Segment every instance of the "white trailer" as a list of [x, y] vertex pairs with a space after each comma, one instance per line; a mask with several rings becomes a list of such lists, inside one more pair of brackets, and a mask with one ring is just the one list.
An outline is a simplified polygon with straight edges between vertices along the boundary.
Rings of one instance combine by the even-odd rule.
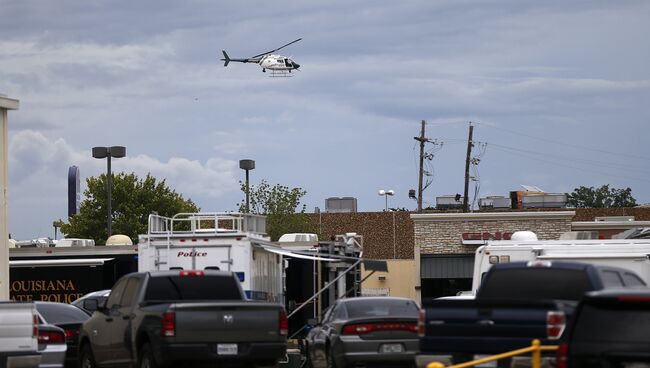
[[650, 239], [563, 240], [537, 240], [535, 236], [530, 240], [515, 240], [519, 237], [514, 233], [513, 240], [503, 241], [491, 241], [476, 250], [473, 274], [472, 292], [475, 294], [479, 287], [483, 277], [490, 267], [495, 264], [519, 261], [547, 260], [556, 261], [581, 262], [626, 268], [635, 272], [650, 286]]
[[169, 270], [174, 269], [195, 270], [216, 269], [235, 272], [238, 276], [247, 295], [250, 299], [271, 301], [284, 303], [283, 296], [283, 272], [282, 249], [272, 244], [266, 233], [266, 216], [237, 213], [180, 213], [170, 218], [153, 214], [149, 216], [148, 233], [139, 237], [139, 254], [138, 267], [139, 271]]

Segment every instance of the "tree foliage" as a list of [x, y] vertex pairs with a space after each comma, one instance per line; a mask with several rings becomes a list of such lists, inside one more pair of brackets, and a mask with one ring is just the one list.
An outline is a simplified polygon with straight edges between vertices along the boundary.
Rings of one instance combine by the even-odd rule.
[[[145, 179], [140, 179], [134, 174], [119, 173], [113, 174], [112, 189], [112, 211], [113, 215], [112, 234], [123, 234], [128, 236], [136, 243], [139, 234], [147, 233], [148, 215], [154, 211], [163, 216], [172, 216], [181, 212], [198, 212], [199, 208], [189, 199], [185, 199], [179, 194], [167, 186], [165, 180], [158, 181], [148, 173]], [[79, 213], [71, 217], [68, 224], [61, 225], [61, 230], [68, 238], [87, 238], [94, 239], [97, 244], [103, 244], [108, 237], [107, 226], [107, 208], [106, 175], [102, 174], [98, 177], [91, 177], [86, 180], [88, 189], [84, 191], [85, 199], [81, 202]]]
[[[259, 185], [250, 185], [249, 193], [250, 213], [265, 215], [267, 219], [267, 232], [273, 241], [277, 241], [282, 234], [289, 233], [313, 233], [315, 227], [308, 215], [305, 213], [306, 209], [305, 205], [300, 203], [301, 198], [307, 193], [301, 188], [291, 188], [278, 184], [272, 186], [263, 179]], [[239, 205], [239, 212], [246, 213], [246, 202], [244, 198]], [[243, 193], [246, 194], [246, 184], [240, 181], [240, 186]]]
[[568, 203], [578, 208], [601, 208], [624, 207], [632, 207], [636, 206], [636, 201], [632, 196], [630, 187], [623, 189], [610, 188], [609, 183], [598, 188], [582, 186], [574, 189], [573, 193], [568, 195]]

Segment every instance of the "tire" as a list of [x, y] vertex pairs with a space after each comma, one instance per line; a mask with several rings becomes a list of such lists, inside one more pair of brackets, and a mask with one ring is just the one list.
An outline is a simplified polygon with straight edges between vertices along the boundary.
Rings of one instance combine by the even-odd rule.
[[338, 368], [334, 359], [333, 349], [328, 345], [327, 349], [326, 358], [326, 364], [327, 368]]
[[138, 368], [159, 368], [155, 360], [150, 344], [146, 343], [141, 347], [138, 362]]
[[80, 357], [79, 360], [79, 367], [82, 368], [97, 368], [97, 365], [94, 358], [94, 353], [93, 355], [92, 349], [89, 343], [87, 343], [82, 346]]

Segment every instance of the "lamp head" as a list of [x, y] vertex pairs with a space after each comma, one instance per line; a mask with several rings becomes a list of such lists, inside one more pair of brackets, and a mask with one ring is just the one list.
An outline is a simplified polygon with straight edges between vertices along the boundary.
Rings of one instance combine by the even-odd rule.
[[384, 190], [379, 190], [378, 193], [378, 195], [382, 196], [386, 195], [386, 191]]
[[99, 159], [106, 158], [108, 155], [108, 147], [93, 147], [92, 150], [92, 157]]
[[125, 157], [126, 155], [126, 148], [123, 146], [111, 146], [109, 149], [111, 157], [120, 158]]

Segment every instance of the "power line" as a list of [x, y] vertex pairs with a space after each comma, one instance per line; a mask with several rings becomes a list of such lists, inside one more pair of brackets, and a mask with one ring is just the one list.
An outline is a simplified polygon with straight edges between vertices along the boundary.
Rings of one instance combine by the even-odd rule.
[[586, 168], [578, 166], [569, 165], [555, 161], [544, 159], [520, 150], [513, 150], [506, 147], [492, 144], [491, 146], [495, 149], [500, 150], [504, 152], [511, 153], [515, 153], [519, 155], [523, 154], [528, 155], [530, 159], [536, 160], [554, 165], [583, 171], [588, 172], [600, 174], [606, 176], [613, 177], [630, 180], [646, 182], [650, 183], [650, 180], [632, 177], [617, 175], [611, 173], [593, 170]]
[[504, 128], [498, 127], [493, 125], [481, 123], [476, 123], [487, 127], [508, 132], [514, 134], [519, 135], [538, 140], [550, 143], [561, 145], [567, 147], [603, 153], [611, 155], [640, 159], [646, 160], [650, 160], [650, 157], [641, 156], [615, 152], [608, 151], [585, 146], [582, 146], [571, 143], [562, 142], [527, 134]]
[[622, 170], [626, 168], [630, 170], [633, 170], [650, 174], [650, 170], [645, 167], [634, 166], [632, 165], [609, 162], [598, 161], [580, 158], [572, 158], [565, 155], [558, 155], [554, 154], [535, 151], [513, 147], [491, 143], [492, 147], [493, 146], [529, 154], [534, 155], [538, 155], [546, 157], [554, 157], [559, 159], [563, 161], [570, 159], [573, 161], [595, 166], [600, 167], [608, 167], [612, 169], [618, 170]]

